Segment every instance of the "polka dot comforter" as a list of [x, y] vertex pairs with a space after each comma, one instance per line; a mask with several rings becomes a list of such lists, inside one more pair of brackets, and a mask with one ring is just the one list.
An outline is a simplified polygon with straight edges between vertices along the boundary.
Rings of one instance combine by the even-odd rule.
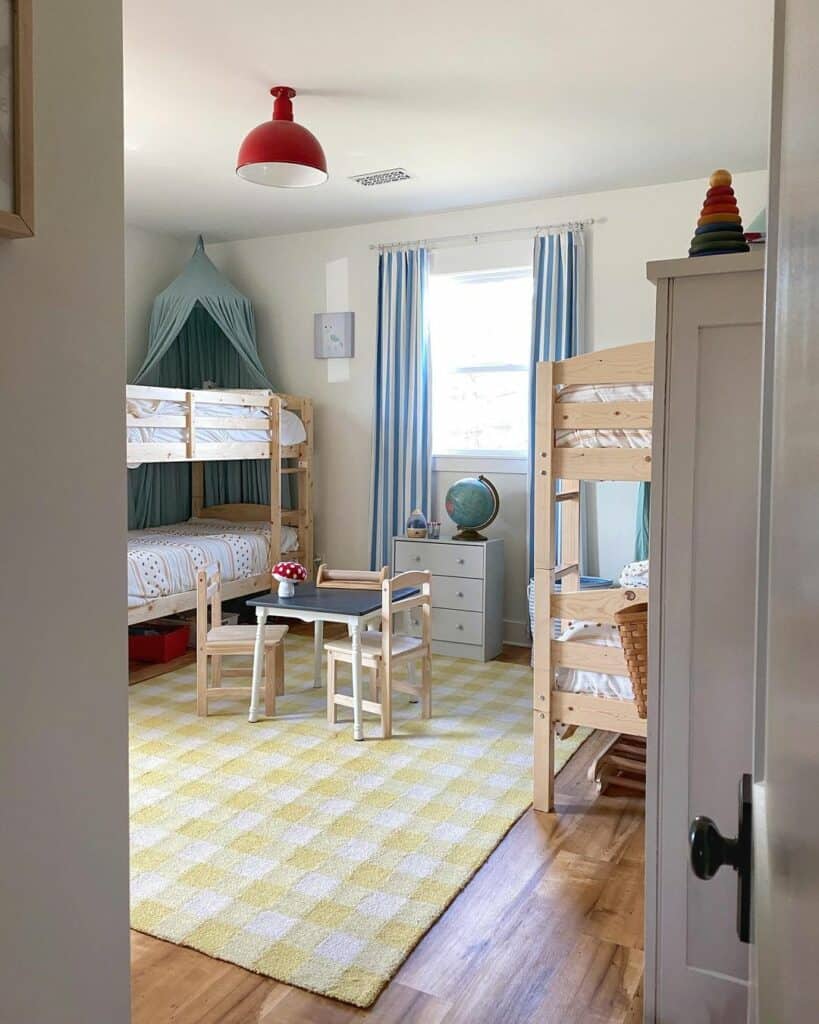
[[[269, 564], [270, 544], [269, 524], [261, 522], [231, 522], [224, 520], [194, 518], [184, 523], [128, 532], [128, 607], [136, 608], [158, 598], [195, 590], [197, 570], [213, 563], [219, 563], [224, 582], [244, 579], [263, 573]], [[292, 527], [282, 526], [282, 553], [297, 550], [299, 537]]]

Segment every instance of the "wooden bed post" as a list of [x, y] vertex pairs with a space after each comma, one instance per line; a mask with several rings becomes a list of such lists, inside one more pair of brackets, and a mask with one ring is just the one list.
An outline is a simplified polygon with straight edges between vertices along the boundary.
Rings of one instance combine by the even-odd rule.
[[186, 410], [186, 436], [187, 438], [186, 457], [189, 461], [194, 459], [196, 448], [195, 421], [195, 395], [193, 391], [187, 391], [185, 404]]
[[297, 474], [298, 485], [299, 529], [299, 539], [307, 572], [311, 580], [314, 574], [313, 501], [313, 404], [311, 398], [302, 399], [301, 417], [306, 433], [305, 449], [299, 459], [299, 467], [301, 471]]
[[204, 464], [200, 461], [194, 461], [191, 466], [191, 515], [194, 517], [199, 517], [204, 507]]
[[[559, 504], [559, 543], [555, 561], [556, 566], [551, 591], [548, 596], [549, 625], [551, 630], [554, 620], [559, 616], [553, 616], [556, 591], [556, 580], [560, 580], [560, 594], [565, 595], [579, 592], [581, 588], [580, 559], [581, 515], [581, 484], [579, 480], [563, 480], [555, 478], [554, 508]], [[574, 733], [577, 726], [553, 723], [554, 738], [570, 738]], [[569, 627], [571, 621], [567, 618], [560, 618], [561, 633]], [[556, 512], [554, 518], [557, 524], [558, 516]], [[554, 476], [554, 458], [552, 470]], [[555, 415], [553, 410], [553, 427]]]
[[[560, 586], [562, 594], [578, 592], [580, 587], [580, 480], [562, 480], [554, 501], [560, 504], [560, 550], [555, 561], [560, 569]], [[562, 629], [568, 628], [569, 620], [562, 620]]]
[[282, 519], [281, 504], [281, 465], [280, 440], [280, 417], [281, 401], [275, 394], [271, 394], [268, 407], [270, 435], [269, 464], [270, 480], [270, 561], [269, 570], [279, 561], [281, 554], [281, 523]]
[[[534, 638], [534, 699], [533, 722], [534, 746], [533, 756], [534, 808], [540, 811], [551, 811], [554, 805], [554, 733], [552, 728], [550, 703], [552, 686], [551, 643], [552, 628], [550, 616], [550, 607], [555, 561], [554, 530], [554, 504], [555, 482], [552, 471], [552, 450], [554, 442], [553, 415], [554, 396], [553, 363], [541, 362], [536, 367], [536, 405], [534, 478], [533, 483], [535, 516], [534, 535], [535, 609]], [[538, 616], [546, 611], [546, 621], [539, 621]]]

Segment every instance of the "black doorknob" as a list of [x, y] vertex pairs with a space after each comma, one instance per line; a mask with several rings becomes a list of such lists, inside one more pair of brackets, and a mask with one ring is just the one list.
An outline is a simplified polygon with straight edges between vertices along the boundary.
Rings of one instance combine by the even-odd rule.
[[697, 816], [692, 822], [689, 835], [691, 863], [695, 875], [700, 879], [709, 880], [714, 877], [719, 868], [726, 864], [734, 868], [738, 868], [738, 840], [723, 837], [713, 820], [706, 816]]
[[722, 835], [713, 820], [706, 816], [698, 816], [692, 821], [689, 832], [690, 859], [693, 873], [702, 880], [710, 880], [724, 864], [737, 871], [737, 933], [742, 942], [750, 942], [750, 921], [752, 882], [752, 781], [750, 775], [746, 774], [740, 779], [738, 835], [729, 839]]

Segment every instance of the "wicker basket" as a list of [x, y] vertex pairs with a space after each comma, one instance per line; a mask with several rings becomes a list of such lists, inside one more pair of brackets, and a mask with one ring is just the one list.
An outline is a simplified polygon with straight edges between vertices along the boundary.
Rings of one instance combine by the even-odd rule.
[[620, 611], [615, 614], [615, 621], [619, 629], [622, 645], [632, 684], [638, 716], [644, 720], [647, 716], [647, 623], [648, 605], [646, 601]]

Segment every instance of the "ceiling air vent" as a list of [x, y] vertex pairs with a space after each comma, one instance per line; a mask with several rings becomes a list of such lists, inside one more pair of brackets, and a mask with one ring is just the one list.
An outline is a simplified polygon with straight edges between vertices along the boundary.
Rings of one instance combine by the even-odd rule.
[[399, 181], [410, 180], [410, 176], [405, 169], [399, 167], [391, 169], [357, 175], [351, 177], [352, 180], [366, 187], [380, 185]]

